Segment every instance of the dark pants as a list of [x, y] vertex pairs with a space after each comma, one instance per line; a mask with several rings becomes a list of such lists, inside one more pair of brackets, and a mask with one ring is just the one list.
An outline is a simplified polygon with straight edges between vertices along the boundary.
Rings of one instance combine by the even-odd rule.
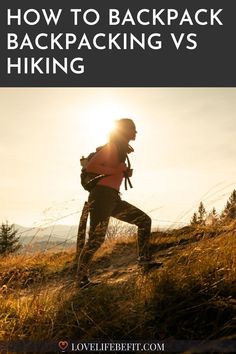
[[109, 221], [110, 216], [126, 222], [138, 226], [138, 250], [139, 256], [143, 256], [145, 257], [149, 255], [149, 241], [151, 230], [151, 218], [141, 210], [121, 199], [118, 191], [108, 187], [97, 185], [91, 192], [89, 196], [90, 220], [90, 225], [89, 238], [81, 251], [79, 258], [79, 271], [81, 275], [86, 273], [93, 255], [103, 242], [104, 241]]

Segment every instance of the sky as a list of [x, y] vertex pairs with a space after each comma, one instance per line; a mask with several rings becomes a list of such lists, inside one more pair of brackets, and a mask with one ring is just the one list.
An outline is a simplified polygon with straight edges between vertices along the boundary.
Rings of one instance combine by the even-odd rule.
[[188, 223], [201, 200], [209, 212], [214, 206], [220, 213], [232, 191], [236, 188], [236, 88], [230, 88], [4, 88], [0, 88], [0, 160], [1, 166], [0, 189], [0, 222], [6, 221], [28, 227], [61, 224], [77, 224], [83, 204], [89, 194], [80, 186], [80, 159], [82, 155], [86, 156], [98, 146], [106, 142], [108, 132], [116, 118], [131, 118], [135, 121], [138, 131], [136, 140], [131, 143], [135, 151], [130, 157], [134, 173], [132, 178], [133, 188], [127, 191], [121, 188], [122, 198], [142, 209], [152, 218], [153, 227], [178, 227]]

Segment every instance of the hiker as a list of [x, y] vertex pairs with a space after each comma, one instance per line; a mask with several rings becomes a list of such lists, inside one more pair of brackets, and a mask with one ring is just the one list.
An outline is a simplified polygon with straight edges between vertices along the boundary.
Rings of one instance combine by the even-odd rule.
[[134, 122], [130, 119], [120, 119], [115, 122], [115, 128], [110, 134], [108, 143], [98, 150], [88, 162], [86, 166], [86, 171], [92, 173], [98, 174], [103, 176], [92, 189], [90, 192], [88, 200], [90, 215], [90, 225], [89, 238], [80, 253], [78, 267], [78, 280], [82, 287], [90, 282], [89, 275], [89, 265], [94, 254], [103, 242], [105, 238], [107, 227], [111, 216], [134, 225], [138, 226], [138, 263], [145, 266], [151, 262], [149, 252], [149, 241], [151, 230], [151, 218], [141, 210], [121, 199], [119, 191], [122, 182], [124, 178], [128, 178], [132, 176], [132, 169], [125, 164], [127, 154], [133, 152], [133, 148], [129, 144], [130, 140], [135, 140], [137, 131]]

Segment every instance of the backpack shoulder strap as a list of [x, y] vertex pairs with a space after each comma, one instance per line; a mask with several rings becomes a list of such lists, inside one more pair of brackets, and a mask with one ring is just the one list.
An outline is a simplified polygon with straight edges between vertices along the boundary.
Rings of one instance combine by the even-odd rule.
[[[128, 188], [128, 184], [130, 188], [133, 188], [132, 184], [129, 177], [127, 176], [125, 176], [125, 190], [129, 189]], [[126, 157], [128, 169], [132, 168], [131, 167], [131, 164], [127, 153]]]

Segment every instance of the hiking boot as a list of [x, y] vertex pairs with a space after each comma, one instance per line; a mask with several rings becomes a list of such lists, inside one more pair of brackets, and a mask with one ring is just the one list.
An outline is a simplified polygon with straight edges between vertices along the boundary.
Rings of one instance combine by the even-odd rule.
[[87, 275], [83, 277], [80, 281], [80, 288], [83, 288], [89, 286], [91, 284], [91, 280]]
[[98, 280], [96, 281], [92, 281], [88, 276], [84, 276], [80, 282], [79, 283], [79, 288], [82, 289], [92, 286], [95, 286], [100, 284], [102, 282]]
[[149, 257], [145, 257], [141, 256], [137, 258], [138, 266], [139, 266], [145, 271], [147, 271], [155, 268], [159, 268], [163, 264], [162, 262], [158, 262], [154, 260], [153, 260]]
[[137, 259], [138, 264], [146, 263], [151, 261], [151, 257], [149, 256], [139, 256]]

